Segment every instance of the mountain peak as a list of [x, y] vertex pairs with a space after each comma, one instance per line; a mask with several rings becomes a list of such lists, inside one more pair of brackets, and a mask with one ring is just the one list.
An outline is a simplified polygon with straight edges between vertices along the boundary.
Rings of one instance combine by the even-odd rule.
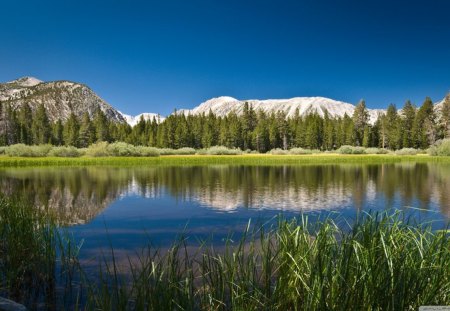
[[28, 76], [26, 76], [6, 83], [11, 84], [16, 84], [20, 86], [27, 87], [29, 87], [34, 86], [43, 82], [43, 81], [40, 80], [34, 77]]

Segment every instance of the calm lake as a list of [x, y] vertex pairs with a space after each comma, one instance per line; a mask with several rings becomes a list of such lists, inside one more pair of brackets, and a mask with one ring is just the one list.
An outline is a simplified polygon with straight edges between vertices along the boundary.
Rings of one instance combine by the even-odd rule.
[[153, 167], [91, 167], [69, 168], [16, 168], [0, 170], [1, 191], [8, 195], [24, 197], [41, 207], [54, 211], [60, 224], [68, 229], [77, 241], [83, 241], [81, 256], [85, 258], [94, 258], [113, 244], [116, 254], [132, 253], [150, 242], [156, 246], [163, 248], [171, 245], [177, 235], [183, 232], [193, 242], [208, 239], [220, 245], [233, 231], [237, 235], [244, 230], [251, 218], [251, 224], [262, 224], [275, 221], [276, 216], [282, 214], [286, 219], [305, 213], [314, 220], [318, 217], [343, 217], [350, 221], [361, 211], [392, 209], [402, 209], [419, 222], [432, 221], [434, 228], [444, 227], [450, 216], [450, 165], [435, 163], [400, 163], [376, 165], [359, 164], [291, 166], [243, 166]]

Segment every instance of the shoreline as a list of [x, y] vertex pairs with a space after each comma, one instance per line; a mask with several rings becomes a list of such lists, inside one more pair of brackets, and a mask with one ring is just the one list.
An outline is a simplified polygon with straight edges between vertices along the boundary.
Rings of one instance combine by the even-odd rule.
[[259, 154], [231, 155], [167, 155], [156, 157], [86, 157], [88, 156], [69, 158], [71, 157], [18, 157], [0, 156], [0, 168], [4, 167], [61, 166], [144, 166], [163, 165], [167, 166], [218, 165], [296, 165], [316, 164], [318, 165], [325, 164], [379, 164], [388, 163], [417, 162], [422, 163], [429, 162], [450, 163], [450, 157], [440, 156], [430, 156], [425, 154], [417, 155], [349, 155], [333, 154], [302, 155], [281, 155]]

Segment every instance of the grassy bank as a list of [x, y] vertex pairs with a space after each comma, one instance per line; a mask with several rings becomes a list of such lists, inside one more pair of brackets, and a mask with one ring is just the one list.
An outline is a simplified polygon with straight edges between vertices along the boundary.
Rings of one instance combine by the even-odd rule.
[[166, 156], [154, 157], [86, 157], [72, 158], [50, 157], [16, 157], [0, 156], [0, 167], [42, 166], [98, 166], [102, 165], [117, 166], [134, 166], [157, 165], [210, 165], [219, 164], [242, 165], [273, 165], [318, 164], [362, 163], [385, 163], [408, 162], [439, 162], [450, 163], [450, 157], [443, 157], [423, 155], [408, 156], [390, 155], [347, 155], [329, 154], [307, 155], [286, 155], [250, 154], [248, 155], [236, 155], [232, 156], [224, 155], [217, 156], [199, 155]]
[[309, 224], [307, 216], [290, 221], [281, 219], [275, 227], [248, 229], [240, 240], [228, 243], [224, 250], [218, 250], [206, 242], [196, 252], [188, 251], [187, 239], [181, 238], [165, 253], [148, 247], [138, 252], [137, 260], [130, 260], [128, 266], [119, 266], [114, 259], [114, 249], [110, 249], [107, 259], [99, 260], [97, 273], [87, 276], [78, 262], [78, 245], [59, 232], [44, 213], [21, 201], [0, 198], [0, 295], [12, 298], [33, 308], [41, 304], [56, 309], [119, 310], [370, 310], [416, 310], [421, 305], [449, 305], [450, 301], [450, 237], [449, 231], [432, 231], [430, 227], [410, 224], [402, 213], [363, 214], [353, 225], [341, 228], [331, 219]]

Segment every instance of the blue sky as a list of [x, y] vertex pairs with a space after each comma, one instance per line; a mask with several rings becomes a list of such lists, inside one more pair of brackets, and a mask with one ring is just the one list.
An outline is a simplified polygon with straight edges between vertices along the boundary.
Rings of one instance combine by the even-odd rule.
[[85, 83], [116, 108], [126, 113], [157, 112], [165, 115], [177, 108], [191, 108], [209, 98], [226, 95], [242, 99], [287, 98], [297, 96], [323, 96], [354, 103], [363, 97], [370, 108], [381, 108], [393, 103], [401, 107], [407, 98], [420, 105], [426, 95], [439, 101], [450, 89], [450, 0], [406, 1], [325, 1], [321, 0], [289, 1], [195, 1], [130, 1], [83, 1], [3, 1], [1, 6], [0, 31], [0, 81], [8, 81], [23, 76], [30, 75], [45, 80], [70, 80]]

